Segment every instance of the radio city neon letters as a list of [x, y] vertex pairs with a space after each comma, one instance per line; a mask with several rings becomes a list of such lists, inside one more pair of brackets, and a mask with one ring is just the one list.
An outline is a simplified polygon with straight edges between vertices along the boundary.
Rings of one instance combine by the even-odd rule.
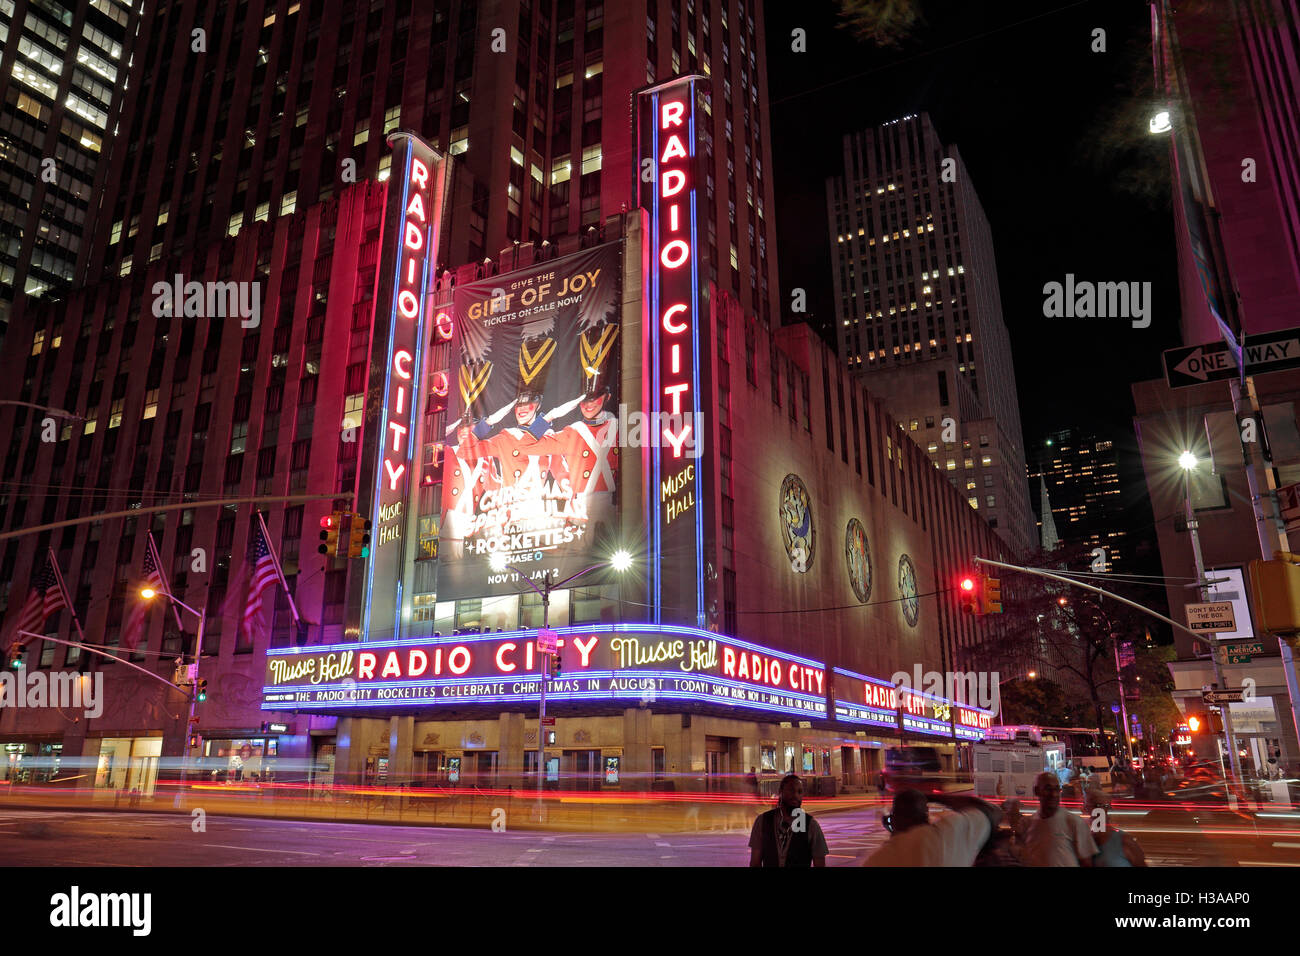
[[[399, 267], [399, 289], [395, 304], [396, 312], [407, 321], [417, 321], [421, 313], [425, 265], [429, 251], [426, 247], [429, 226], [426, 199], [430, 184], [430, 170], [420, 159], [412, 158], [409, 184], [413, 191], [406, 207]], [[389, 371], [393, 379], [392, 404], [388, 411], [387, 433], [384, 438], [383, 468], [389, 491], [396, 492], [407, 470], [411, 413], [415, 395], [412, 368], [415, 356], [408, 349], [398, 348], [394, 353]], [[451, 319], [441, 312], [435, 323], [440, 336], [449, 338], [451, 331]]]
[[[673, 274], [690, 262], [693, 252], [689, 241], [690, 195], [687, 169], [668, 165], [676, 161], [689, 163], [689, 153], [683, 141], [686, 130], [686, 101], [674, 101], [661, 104], [658, 120], [659, 131], [667, 136], [659, 158], [658, 193], [657, 200], [662, 223], [658, 259], [662, 268]], [[669, 301], [659, 318], [666, 337], [668, 364], [663, 394], [671, 403], [671, 415], [682, 416], [683, 398], [690, 400], [691, 370], [682, 362], [683, 345], [690, 359], [690, 306], [683, 301]], [[663, 426], [663, 436], [674, 458], [680, 458], [693, 426], [681, 421], [680, 431], [674, 431], [675, 422], [670, 421]], [[682, 283], [672, 282], [674, 288], [682, 288]], [[691, 292], [687, 282], [682, 291]]]

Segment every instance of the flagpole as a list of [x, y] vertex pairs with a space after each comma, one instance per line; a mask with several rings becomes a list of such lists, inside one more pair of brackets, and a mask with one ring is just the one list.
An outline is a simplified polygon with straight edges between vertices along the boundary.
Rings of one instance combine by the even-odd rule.
[[292, 594], [289, 589], [277, 554], [266, 526], [262, 512], [258, 511], [256, 513], [264, 540], [281, 584], [285, 591], [295, 625], [295, 630], [300, 625], [300, 618]]
[[151, 530], [147, 534], [147, 545], [152, 555], [154, 563], [165, 592], [169, 599], [169, 604], [173, 612], [179, 630], [183, 636], [185, 629], [181, 617], [179, 608], [174, 599], [169, 580], [169, 573], [164, 573], [163, 566], [156, 544], [152, 536]]
[[49, 558], [56, 577], [57, 583], [64, 598], [65, 603], [71, 615], [81, 640], [85, 642], [85, 636], [69, 593], [67, 589], [52, 546], [49, 546]]

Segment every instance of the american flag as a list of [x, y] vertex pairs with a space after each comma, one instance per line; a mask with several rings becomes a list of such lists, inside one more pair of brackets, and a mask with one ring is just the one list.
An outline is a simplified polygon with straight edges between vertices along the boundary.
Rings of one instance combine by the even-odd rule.
[[52, 557], [47, 557], [45, 564], [31, 581], [31, 590], [19, 616], [17, 629], [42, 634], [48, 618], [62, 608], [66, 607], [67, 603], [52, 563]]
[[[148, 614], [153, 605], [152, 601], [139, 596], [137, 592], [122, 632], [122, 645], [129, 649], [133, 649], [137, 646], [147, 630]], [[140, 587], [148, 587], [159, 593], [167, 593], [168, 590], [155, 561], [151, 540], [146, 546], [143, 564], [143, 579]]]
[[263, 593], [277, 582], [278, 576], [276, 565], [259, 522], [254, 527], [254, 538], [250, 556], [252, 567], [251, 579], [243, 616], [243, 624], [246, 634], [256, 634], [255, 625], [260, 625], [263, 608]]

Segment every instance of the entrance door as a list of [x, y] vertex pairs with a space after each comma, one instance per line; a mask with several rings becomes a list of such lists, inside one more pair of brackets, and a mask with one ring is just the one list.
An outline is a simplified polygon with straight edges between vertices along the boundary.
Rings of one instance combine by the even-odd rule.
[[475, 775], [474, 785], [481, 788], [490, 788], [494, 786], [496, 779], [498, 755], [496, 751], [491, 752], [478, 752], [473, 755], [475, 760], [474, 771]]
[[580, 791], [600, 790], [601, 776], [603, 770], [600, 751], [596, 750], [564, 751], [565, 777], [565, 786]]

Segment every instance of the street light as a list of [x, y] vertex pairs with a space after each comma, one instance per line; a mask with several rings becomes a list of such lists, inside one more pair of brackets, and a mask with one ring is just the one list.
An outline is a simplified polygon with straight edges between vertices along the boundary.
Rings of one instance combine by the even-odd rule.
[[[1198, 600], [1204, 603], [1208, 598], [1207, 580], [1198, 532], [1199, 527], [1191, 499], [1190, 478], [1198, 463], [1196, 455], [1186, 449], [1179, 455], [1178, 463], [1184, 472], [1185, 509], [1187, 529], [1190, 537], [1195, 565]], [[1222, 712], [1222, 722], [1233, 776], [1238, 781], [1242, 780], [1241, 770], [1229, 708], [1225, 706]], [[1220, 645], [1213, 637], [1206, 641], [1209, 647], [1216, 688], [1227, 686], [1223, 676], [1219, 657]]]
[[1152, 134], [1160, 134], [1168, 132], [1172, 129], [1171, 115], [1169, 110], [1165, 109], [1161, 109], [1152, 115], [1149, 121], [1149, 132]]
[[[494, 552], [489, 559], [489, 566], [496, 573], [512, 570], [541, 597], [543, 610], [542, 632], [549, 630], [549, 618], [550, 596], [553, 591], [561, 589], [575, 580], [591, 572], [608, 566], [621, 573], [630, 568], [633, 562], [631, 554], [625, 550], [620, 549], [613, 554], [609, 561], [596, 564], [575, 573], [559, 581], [552, 582], [552, 571], [544, 571], [540, 586], [527, 574], [509, 562], [503, 552]], [[543, 648], [541, 658], [538, 746], [538, 793], [544, 790], [546, 691], [547, 680], [550, 675], [550, 651]]]
[[182, 734], [183, 745], [180, 784], [174, 803], [176, 807], [182, 806], [190, 752], [189, 741], [195, 721], [195, 708], [198, 697], [198, 670], [206, 618], [206, 607], [201, 610], [195, 609], [168, 592], [162, 592], [150, 587], [143, 587], [140, 592], [141, 597], [149, 601], [160, 595], [197, 617], [198, 624], [194, 654], [194, 670], [191, 679], [189, 718]]

